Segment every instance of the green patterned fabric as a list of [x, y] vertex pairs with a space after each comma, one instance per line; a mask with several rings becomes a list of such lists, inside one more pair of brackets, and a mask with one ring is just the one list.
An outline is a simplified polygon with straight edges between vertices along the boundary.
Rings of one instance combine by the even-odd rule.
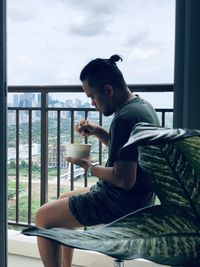
[[22, 233], [26, 235], [32, 235], [45, 237], [65, 245], [81, 249], [97, 251], [115, 258], [127, 260], [139, 258], [143, 258], [157, 263], [175, 266], [179, 265], [186, 266], [200, 266], [200, 157], [200, 131], [196, 130], [178, 129], [171, 129], [140, 123], [133, 130], [128, 142], [121, 150], [121, 154], [130, 153], [137, 146], [139, 147], [140, 155], [139, 161], [143, 170], [145, 171], [151, 180], [155, 192], [162, 204], [138, 210], [109, 224], [85, 231], [60, 229], [61, 228], [45, 229], [33, 227], [26, 229]]

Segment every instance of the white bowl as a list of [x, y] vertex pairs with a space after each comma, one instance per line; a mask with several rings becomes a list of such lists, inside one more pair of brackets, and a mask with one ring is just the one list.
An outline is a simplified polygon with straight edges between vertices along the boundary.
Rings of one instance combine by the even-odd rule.
[[89, 144], [79, 144], [71, 143], [73, 144], [68, 144], [67, 147], [67, 157], [78, 158], [88, 158], [90, 157], [91, 145]]

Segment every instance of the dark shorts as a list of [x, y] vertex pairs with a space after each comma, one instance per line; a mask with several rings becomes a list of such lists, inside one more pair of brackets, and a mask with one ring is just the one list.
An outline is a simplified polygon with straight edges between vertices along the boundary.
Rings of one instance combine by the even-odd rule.
[[129, 213], [146, 206], [153, 205], [155, 200], [155, 196], [153, 192], [149, 192], [144, 194], [135, 194], [131, 191], [124, 190], [104, 182], [99, 181], [99, 182], [91, 187], [90, 192], [79, 194], [81, 195], [73, 196], [69, 197], [69, 206], [71, 211], [73, 215], [78, 221], [78, 222], [84, 226], [89, 226], [109, 223]]

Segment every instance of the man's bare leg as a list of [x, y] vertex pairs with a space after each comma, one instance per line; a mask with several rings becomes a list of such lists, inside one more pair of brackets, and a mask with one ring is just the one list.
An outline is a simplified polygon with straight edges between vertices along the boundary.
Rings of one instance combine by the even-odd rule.
[[62, 267], [71, 267], [72, 263], [74, 249], [69, 247], [63, 246], [62, 247], [62, 260], [63, 264]]
[[[74, 218], [69, 208], [68, 199], [69, 195], [76, 195], [90, 190], [88, 188], [80, 189], [80, 190], [70, 192], [64, 195], [59, 199], [55, 201], [46, 204], [41, 207], [38, 211], [36, 215], [36, 225], [39, 227], [47, 228], [60, 227], [65, 228], [72, 229], [83, 226]], [[71, 267], [73, 252], [72, 248], [65, 247], [63, 250], [63, 258], [62, 253], [61, 246], [57, 243], [50, 240], [44, 238], [38, 237], [38, 246], [41, 258], [45, 267], [67, 267]], [[63, 266], [62, 265], [63, 262]]]

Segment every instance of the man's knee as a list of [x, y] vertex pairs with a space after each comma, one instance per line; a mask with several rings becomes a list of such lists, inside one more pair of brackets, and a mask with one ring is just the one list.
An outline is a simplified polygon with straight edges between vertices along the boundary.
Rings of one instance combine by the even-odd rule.
[[58, 199], [62, 199], [68, 197], [68, 194], [62, 194], [64, 195], [60, 195]]
[[35, 222], [36, 226], [41, 227], [47, 227], [48, 225], [48, 218], [47, 213], [46, 206], [45, 204], [39, 208], [36, 213], [35, 220]]

